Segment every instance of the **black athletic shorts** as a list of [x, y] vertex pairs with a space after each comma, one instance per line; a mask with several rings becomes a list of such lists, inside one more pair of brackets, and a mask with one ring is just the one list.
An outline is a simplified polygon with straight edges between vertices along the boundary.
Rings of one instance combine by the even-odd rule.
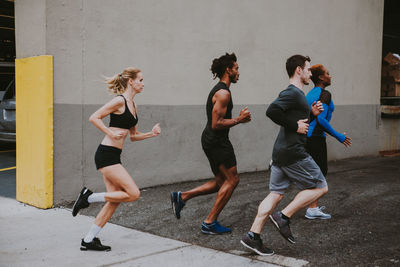
[[112, 146], [108, 146], [100, 144], [96, 151], [94, 159], [95, 159], [96, 168], [99, 169], [108, 166], [116, 164], [121, 164], [120, 156], [122, 151], [121, 149]]
[[322, 173], [326, 177], [328, 171], [327, 156], [327, 152], [326, 137], [320, 136], [312, 136], [309, 138], [307, 138], [306, 149], [307, 151], [320, 168]]
[[202, 146], [205, 153], [209, 161], [213, 174], [216, 175], [220, 172], [219, 169], [219, 165], [224, 165], [224, 167], [228, 169], [237, 165], [236, 159], [233, 147], [229, 139], [227, 138], [219, 138], [210, 142], [209, 138], [206, 138], [203, 132], [202, 139]]

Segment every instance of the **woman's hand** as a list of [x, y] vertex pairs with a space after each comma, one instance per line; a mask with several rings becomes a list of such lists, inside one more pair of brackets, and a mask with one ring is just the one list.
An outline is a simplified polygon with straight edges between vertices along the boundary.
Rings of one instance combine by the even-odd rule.
[[152, 132], [154, 136], [154, 137], [159, 135], [161, 132], [160, 124], [158, 122], [157, 124], [153, 126], [152, 131]]
[[311, 106], [311, 111], [315, 117], [316, 116], [317, 116], [323, 112], [324, 110], [322, 103], [319, 101], [316, 102], [314, 101]]
[[110, 128], [111, 134], [109, 136], [110, 138], [115, 140], [119, 140], [126, 137], [127, 133], [127, 131], [119, 130], [111, 130]]
[[350, 147], [352, 144], [352, 139], [348, 136], [346, 136], [346, 133], [347, 132], [343, 133], [345, 135], [345, 139], [343, 143], [346, 147]]

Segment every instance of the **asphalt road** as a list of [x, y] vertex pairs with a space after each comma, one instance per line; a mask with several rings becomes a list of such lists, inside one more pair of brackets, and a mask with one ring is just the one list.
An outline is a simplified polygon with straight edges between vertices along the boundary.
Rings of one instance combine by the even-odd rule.
[[16, 198], [16, 169], [12, 167], [16, 167], [16, 160], [15, 143], [0, 142], [0, 196], [12, 198]]
[[[291, 229], [296, 239], [296, 244], [291, 244], [282, 238], [268, 220], [262, 234], [263, 241], [278, 254], [310, 261], [309, 266], [400, 266], [400, 211], [400, 157], [363, 157], [330, 162], [328, 176], [329, 192], [320, 202], [333, 217], [329, 220], [309, 220], [304, 217], [305, 210], [300, 211], [292, 217]], [[133, 203], [122, 203], [110, 221], [117, 224], [162, 236], [223, 251], [242, 254], [252, 257], [239, 242], [243, 234], [248, 231], [256, 214], [258, 206], [268, 192], [267, 187], [269, 179], [269, 172], [254, 172], [240, 175], [240, 182], [231, 199], [219, 217], [221, 223], [232, 228], [233, 233], [220, 236], [208, 236], [200, 232], [201, 223], [209, 211], [215, 199], [215, 195], [201, 196], [188, 201], [182, 212], [182, 218], [177, 221], [171, 210], [169, 192], [178, 190], [184, 191], [199, 185], [205, 181], [181, 183], [142, 189], [140, 199]], [[291, 188], [277, 208], [282, 209], [297, 192], [296, 188]], [[83, 214], [95, 216], [101, 207], [101, 204], [92, 204], [87, 210], [81, 210]]]

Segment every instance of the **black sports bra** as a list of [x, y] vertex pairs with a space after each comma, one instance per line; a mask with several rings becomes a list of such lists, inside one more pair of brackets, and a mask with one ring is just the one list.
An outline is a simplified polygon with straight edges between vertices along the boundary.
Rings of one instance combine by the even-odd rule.
[[118, 95], [123, 97], [125, 102], [125, 109], [124, 113], [120, 114], [116, 114], [112, 113], [110, 115], [110, 120], [109, 127], [115, 127], [125, 129], [129, 129], [136, 125], [138, 121], [137, 114], [136, 115], [136, 119], [133, 115], [129, 110], [126, 99], [123, 95]]

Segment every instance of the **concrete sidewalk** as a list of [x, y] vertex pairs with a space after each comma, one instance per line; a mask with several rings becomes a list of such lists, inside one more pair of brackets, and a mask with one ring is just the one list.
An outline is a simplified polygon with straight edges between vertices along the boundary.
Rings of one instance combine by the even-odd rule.
[[[100, 234], [100, 238], [106, 244], [112, 246], [112, 251], [106, 252], [80, 251], [80, 240], [89, 228], [93, 221], [92, 217], [79, 215], [73, 218], [69, 210], [56, 208], [48, 210], [42, 210], [20, 203], [13, 199], [0, 197], [0, 266], [130, 266], [259, 266], [278, 266], [258, 260], [240, 256], [153, 235], [113, 224], [107, 224]], [[299, 266], [307, 262], [298, 261], [297, 265]]]

